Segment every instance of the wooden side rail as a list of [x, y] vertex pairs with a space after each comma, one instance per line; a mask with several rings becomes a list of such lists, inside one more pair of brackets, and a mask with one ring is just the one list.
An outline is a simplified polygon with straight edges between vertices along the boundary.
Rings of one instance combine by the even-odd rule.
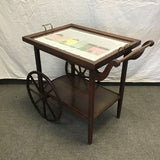
[[115, 59], [108, 64], [105, 68], [103, 72], [99, 72], [97, 69], [95, 72], [95, 79], [99, 81], [101, 81], [105, 79], [107, 77], [111, 70], [113, 66], [116, 67], [118, 67], [121, 63], [125, 61], [138, 59], [143, 53], [146, 48], [150, 46], [150, 47], [154, 45], [154, 42], [151, 40], [147, 41], [140, 47], [141, 48], [136, 49], [128, 54], [129, 55], [124, 56], [123, 58], [119, 60]]

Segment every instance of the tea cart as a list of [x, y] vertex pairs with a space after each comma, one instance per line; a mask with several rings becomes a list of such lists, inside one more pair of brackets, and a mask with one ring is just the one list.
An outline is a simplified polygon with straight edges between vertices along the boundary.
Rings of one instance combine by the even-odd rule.
[[[118, 102], [117, 111], [117, 118], [120, 118], [127, 69], [128, 61], [130, 60], [134, 60], [140, 57], [146, 48], [155, 44], [152, 40], [145, 42], [139, 49], [133, 49], [138, 46], [139, 46], [141, 42], [140, 40], [113, 34], [74, 24], [69, 24], [67, 25], [47, 30], [44, 24], [45, 30], [44, 31], [22, 37], [24, 41], [34, 46], [34, 50], [36, 63], [36, 70], [29, 73], [27, 77], [27, 89], [31, 100], [36, 109], [42, 117], [49, 121], [56, 121], [61, 117], [62, 111], [62, 106], [67, 107], [88, 121], [88, 143], [92, 144], [93, 126], [93, 120], [115, 103]], [[51, 81], [42, 71], [40, 55], [40, 50], [67, 61], [66, 62], [65, 68], [66, 74]], [[105, 79], [108, 75], [113, 67], [118, 67], [122, 62], [122, 67], [120, 85], [118, 94], [101, 86], [99, 82]], [[98, 71], [102, 66], [105, 71]]]

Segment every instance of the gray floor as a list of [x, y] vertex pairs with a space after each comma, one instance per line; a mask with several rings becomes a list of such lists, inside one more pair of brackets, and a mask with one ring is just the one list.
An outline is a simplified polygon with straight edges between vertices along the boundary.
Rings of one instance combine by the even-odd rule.
[[[61, 120], [56, 124], [48, 122], [40, 117], [32, 105], [26, 92], [26, 88], [24, 84], [8, 84], [10, 85], [1, 84], [0, 89], [0, 160], [86, 160], [144, 160], [160, 160], [160, 86], [126, 86], [122, 114], [120, 119], [116, 119], [116, 104], [94, 121], [94, 128], [93, 145], [87, 145], [87, 121], [65, 109], [64, 110]], [[116, 90], [117, 87], [108, 87]]]

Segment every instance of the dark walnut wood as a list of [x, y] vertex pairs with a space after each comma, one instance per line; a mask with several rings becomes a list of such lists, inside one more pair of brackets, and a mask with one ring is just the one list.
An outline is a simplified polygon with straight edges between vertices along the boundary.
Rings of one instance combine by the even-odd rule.
[[[154, 45], [154, 42], [152, 40], [148, 40], [150, 41], [145, 42], [140, 48], [136, 49], [123, 57], [123, 58], [119, 60], [115, 59], [113, 61], [109, 62], [107, 66], [105, 68], [103, 72], [99, 72], [98, 70], [95, 70], [95, 76], [96, 78], [94, 79], [101, 81], [105, 79], [108, 75], [110, 72], [113, 66], [114, 67], [118, 67], [122, 62], [131, 60], [135, 60], [139, 58], [143, 53], [146, 48], [150, 46], [150, 47]], [[125, 55], [125, 50], [122, 49], [124, 52]]]
[[96, 61], [92, 61], [85, 58], [81, 57], [77, 55], [74, 55], [66, 51], [60, 49], [35, 40], [34, 38], [49, 34], [50, 33], [54, 33], [54, 32], [69, 28], [73, 28], [82, 30], [82, 31], [94, 34], [101, 35], [105, 37], [108, 37], [129, 43], [125, 49], [125, 50], [129, 50], [136, 47], [137, 46], [141, 43], [141, 41], [136, 39], [131, 38], [113, 34], [101, 31], [100, 31], [90, 28], [73, 24], [69, 24], [64, 26], [51, 29], [47, 31], [40, 32], [22, 37], [23, 41], [24, 41], [33, 45], [37, 48], [48, 53], [58, 57], [67, 61], [73, 64], [76, 64], [87, 69], [97, 69], [108, 63], [112, 60], [121, 56], [124, 54], [123, 50], [120, 50], [118, 49], [105, 56], [101, 58]]
[[[88, 119], [88, 97], [88, 93], [89, 81], [77, 76], [74, 77], [70, 75], [66, 75], [53, 80], [53, 82], [56, 87], [57, 92], [58, 94], [61, 98], [63, 103], [68, 107], [79, 114], [83, 117], [87, 119]], [[119, 95], [116, 93], [105, 88], [98, 84], [95, 84], [95, 88], [94, 92], [95, 96], [94, 103], [94, 118], [96, 118], [98, 116], [113, 104], [119, 99]]]
[[66, 62], [65, 67], [66, 76], [67, 75], [73, 75], [73, 74], [85, 79], [88, 79], [89, 77], [89, 70], [88, 70], [85, 68], [78, 65], [75, 65], [68, 62]]
[[[22, 40], [34, 46], [35, 57], [36, 61], [36, 65], [37, 71], [32, 72], [28, 74], [27, 81], [27, 87], [29, 95], [33, 104], [42, 117], [46, 119], [51, 121], [55, 121], [59, 119], [62, 113], [61, 104], [62, 104], [78, 114], [88, 120], [88, 143], [91, 144], [92, 143], [93, 129], [93, 120], [106, 110], [116, 102], [118, 102], [117, 111], [117, 118], [121, 118], [120, 117], [122, 106], [126, 75], [127, 71], [128, 61], [131, 60], [135, 60], [139, 58], [147, 47], [152, 45], [155, 43], [151, 40], [146, 42], [139, 48], [132, 51], [132, 49], [140, 45], [141, 41], [137, 39], [126, 37], [105, 32], [86, 27], [73, 24], [63, 26], [48, 30], [23, 37]], [[36, 40], [34, 38], [38, 37], [66, 29], [67, 28], [74, 28], [86, 32], [93, 34], [99, 35], [126, 42], [128, 44], [95, 61], [92, 61], [86, 58], [81, 57], [43, 43]], [[51, 81], [47, 76], [42, 73], [41, 61], [40, 56], [40, 50], [44, 51], [50, 54], [58, 57], [67, 61], [65, 67], [66, 75], [62, 76]], [[105, 88], [95, 82], [104, 80], [108, 75], [113, 67], [118, 67], [122, 63], [121, 79], [120, 84], [119, 92], [116, 93]], [[103, 72], [98, 71], [99, 68], [106, 65], [106, 66]], [[33, 74], [36, 74], [38, 81], [34, 80]], [[58, 104], [56, 108], [54, 103], [56, 102]], [[123, 56], [123, 58], [119, 59], [120, 56]], [[54, 112], [55, 108], [58, 112]], [[39, 106], [40, 101], [42, 105]], [[51, 118], [48, 116], [51, 115]], [[34, 89], [32, 88], [34, 85]]]
[[[61, 102], [54, 85], [47, 76], [40, 72], [36, 71], [33, 71], [29, 73], [27, 77], [27, 87], [28, 93], [33, 104], [40, 115], [47, 120], [53, 122], [57, 121], [60, 117], [62, 112], [62, 106]], [[38, 78], [41, 82], [37, 81]]]

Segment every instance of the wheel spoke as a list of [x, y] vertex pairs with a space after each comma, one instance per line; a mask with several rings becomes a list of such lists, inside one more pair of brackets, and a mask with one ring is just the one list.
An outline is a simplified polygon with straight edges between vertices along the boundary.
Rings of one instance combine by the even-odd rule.
[[[59, 108], [56, 104], [55, 106], [55, 102], [54, 104], [50, 99], [47, 99], [48, 102], [54, 106], [54, 107]], [[54, 97], [51, 98], [53, 98], [58, 102], [60, 101]]]
[[86, 75], [87, 68], [86, 70], [84, 67], [83, 74], [85, 78], [89, 78], [90, 77]]
[[[76, 65], [74, 69], [76, 75], [77, 75], [82, 78], [87, 78], [88, 80], [89, 77], [86, 71], [87, 71], [89, 70], [85, 68], [78, 65]], [[68, 62], [66, 62], [66, 74], [71, 74], [70, 67], [71, 69], [71, 64]]]
[[41, 98], [39, 98], [39, 99], [35, 101], [35, 104], [39, 103], [41, 99], [42, 101], [42, 98]]
[[75, 66], [75, 70], [79, 76], [79, 72]]
[[82, 74], [86, 74], [85, 73], [87, 69], [84, 68], [83, 72], [82, 73]]
[[[51, 97], [55, 100], [57, 100], [59, 99], [55, 97], [59, 97], [58, 96], [54, 89], [55, 89], [54, 86], [51, 86], [50, 90], [48, 92], [47, 90], [45, 94], [46, 96], [44, 97], [48, 98], [46, 97]], [[50, 93], [53, 91], [55, 95], [54, 97], [53, 93]]]
[[60, 100], [59, 96], [55, 93], [55, 95], [51, 94], [48, 94], [49, 97], [57, 101], [61, 101]]
[[29, 87], [30, 91], [31, 91], [36, 94], [40, 97], [40, 93], [36, 92], [34, 89], [30, 88]]
[[79, 66], [78, 66], [80, 74], [81, 73], [82, 73], [81, 67]]
[[50, 111], [55, 119], [56, 119], [56, 117], [50, 106], [46, 100], [46, 102], [47, 106]]
[[47, 96], [52, 90], [53, 92], [53, 88], [52, 88], [48, 91], [47, 92]]
[[32, 81], [36, 87], [38, 91], [40, 91], [39, 87], [36, 82], [33, 78], [32, 76], [29, 77], [33, 80]]

